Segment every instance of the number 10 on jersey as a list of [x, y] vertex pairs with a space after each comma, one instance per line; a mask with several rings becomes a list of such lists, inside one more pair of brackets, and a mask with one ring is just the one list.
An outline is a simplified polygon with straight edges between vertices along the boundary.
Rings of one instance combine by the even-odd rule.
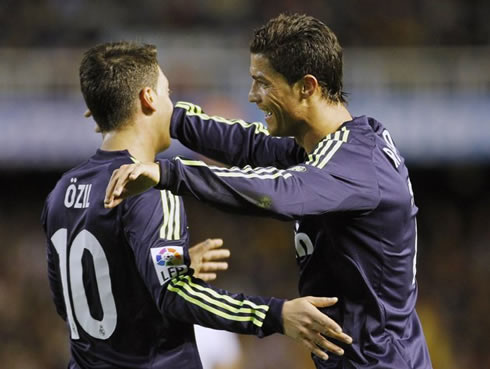
[[[115, 330], [117, 321], [117, 313], [111, 285], [108, 262], [102, 247], [93, 234], [86, 230], [82, 230], [74, 239], [69, 249], [67, 245], [67, 228], [61, 228], [50, 238], [58, 254], [63, 294], [66, 309], [67, 319], [72, 339], [80, 339], [79, 333], [74, 319], [76, 318], [83, 330], [93, 337], [100, 339], [108, 339]], [[103, 320], [97, 320], [91, 316], [83, 280], [82, 257], [85, 250], [89, 251], [93, 259], [95, 274], [99, 296], [103, 313]], [[71, 295], [73, 303], [73, 312], [70, 297]]]

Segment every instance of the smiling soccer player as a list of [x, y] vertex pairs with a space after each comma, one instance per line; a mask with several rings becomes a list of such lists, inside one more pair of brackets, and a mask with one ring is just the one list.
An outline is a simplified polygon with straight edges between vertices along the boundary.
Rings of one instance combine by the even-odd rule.
[[342, 83], [342, 50], [335, 35], [324, 23], [310, 16], [294, 14], [278, 16], [256, 30], [250, 47], [252, 84], [248, 99], [264, 111], [269, 130], [260, 124], [206, 116], [198, 106], [187, 103], [177, 103], [172, 119], [171, 134], [187, 146], [214, 159], [237, 166], [230, 168], [211, 167], [201, 162], [178, 159], [124, 166], [115, 172], [107, 190], [106, 206], [113, 207], [135, 191], [143, 191], [149, 183], [181, 195], [192, 196], [225, 210], [295, 221], [295, 242], [297, 261], [300, 269], [299, 288], [301, 294], [338, 295], [340, 303], [322, 310], [341, 325], [353, 339], [352, 345], [338, 344], [345, 348], [345, 355], [325, 362], [313, 357], [317, 368], [364, 368], [428, 369], [432, 367], [422, 328], [415, 309], [417, 294], [416, 272], [417, 238], [416, 208], [407, 167], [388, 130], [376, 120], [366, 116], [352, 117], [346, 107]]

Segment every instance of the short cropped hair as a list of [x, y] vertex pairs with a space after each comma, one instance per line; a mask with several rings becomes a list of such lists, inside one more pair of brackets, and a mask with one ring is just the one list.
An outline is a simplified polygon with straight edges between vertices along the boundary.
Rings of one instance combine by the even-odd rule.
[[81, 90], [87, 106], [102, 132], [111, 131], [120, 127], [126, 123], [134, 113], [139, 93], [145, 87], [157, 88], [159, 72], [156, 47], [153, 45], [128, 42], [114, 42], [97, 45], [85, 52], [79, 70]]
[[342, 49], [335, 34], [321, 21], [313, 17], [302, 14], [282, 14], [270, 20], [264, 25], [255, 30], [250, 46], [250, 53], [255, 54], [263, 54], [269, 61], [274, 69], [286, 78], [289, 84], [293, 84], [309, 73], [316, 77], [321, 87], [323, 96], [332, 102], [346, 103], [346, 95], [343, 91], [342, 76]]

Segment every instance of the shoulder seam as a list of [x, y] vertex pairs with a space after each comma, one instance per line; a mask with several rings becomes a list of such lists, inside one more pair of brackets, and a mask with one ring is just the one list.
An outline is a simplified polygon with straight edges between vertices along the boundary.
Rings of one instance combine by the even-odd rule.
[[160, 193], [162, 204], [163, 218], [163, 222], [160, 228], [160, 238], [168, 240], [180, 240], [180, 197], [172, 194], [170, 191], [162, 190], [161, 189]]
[[324, 168], [332, 158], [337, 151], [339, 150], [343, 143], [347, 143], [348, 141], [350, 131], [344, 126], [342, 129], [328, 135], [318, 144], [316, 149], [312, 154], [308, 155], [308, 161], [305, 163], [321, 169]]

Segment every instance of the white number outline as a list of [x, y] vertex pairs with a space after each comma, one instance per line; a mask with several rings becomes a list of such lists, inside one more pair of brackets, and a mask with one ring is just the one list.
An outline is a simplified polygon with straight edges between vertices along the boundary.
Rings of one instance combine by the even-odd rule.
[[[113, 295], [108, 263], [104, 250], [95, 236], [87, 230], [83, 230], [75, 237], [67, 255], [67, 228], [61, 228], [54, 233], [51, 240], [58, 255], [62, 286], [68, 322], [72, 339], [76, 340], [80, 338], [74, 317], [86, 333], [95, 338], [105, 340], [109, 338], [115, 330], [117, 322], [117, 313]], [[99, 296], [103, 314], [102, 320], [97, 320], [91, 316], [83, 281], [82, 255], [86, 249], [92, 255]], [[73, 300], [73, 310], [70, 298], [70, 292]], [[68, 268], [70, 273], [70, 279], [68, 284]]]
[[[417, 272], [416, 262], [418, 247], [418, 233], [417, 222], [415, 218], [415, 250], [413, 260], [413, 274], [412, 285], [414, 285], [416, 281], [416, 270]], [[412, 185], [410, 179], [408, 177], [407, 182], [409, 193], [411, 197], [411, 203], [412, 207], [415, 206], [414, 195]]]
[[295, 246], [297, 257], [302, 257], [313, 254], [314, 248], [312, 241], [306, 233], [295, 233], [294, 242], [295, 240]]
[[382, 131], [382, 135], [388, 147], [383, 148], [383, 150], [387, 156], [391, 159], [396, 169], [399, 167], [401, 163], [401, 159], [397, 152], [397, 150], [392, 138], [390, 134], [387, 130]]

